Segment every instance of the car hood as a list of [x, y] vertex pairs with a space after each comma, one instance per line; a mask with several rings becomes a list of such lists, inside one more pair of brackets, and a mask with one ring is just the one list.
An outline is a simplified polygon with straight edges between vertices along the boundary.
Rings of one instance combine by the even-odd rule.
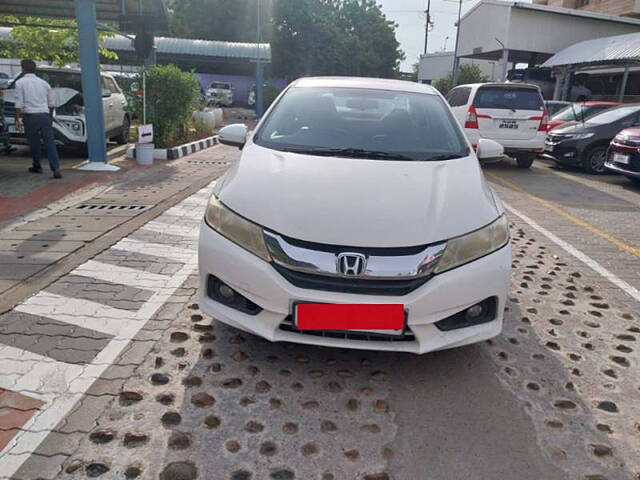
[[585, 123], [573, 121], [563, 123], [563, 124], [554, 128], [553, 129], [553, 133], [562, 134], [569, 134], [589, 132], [594, 131], [598, 125], [590, 125], [589, 123]]
[[623, 130], [619, 132], [618, 136], [623, 136], [635, 138], [640, 137], [640, 127], [631, 127]]
[[[70, 88], [51, 88], [49, 96], [49, 106], [55, 108], [61, 107], [66, 104], [77, 95], [81, 92]], [[17, 93], [15, 89], [4, 90], [4, 99], [6, 102], [15, 103], [17, 98]]]
[[237, 213], [268, 229], [290, 237], [311, 242], [347, 246], [376, 247], [401, 247], [428, 244], [465, 234], [492, 222], [499, 214], [492, 192], [485, 180], [478, 162], [474, 157], [436, 162], [411, 162], [322, 157], [275, 151], [248, 142], [240, 159], [216, 185], [215, 193], [224, 204]]

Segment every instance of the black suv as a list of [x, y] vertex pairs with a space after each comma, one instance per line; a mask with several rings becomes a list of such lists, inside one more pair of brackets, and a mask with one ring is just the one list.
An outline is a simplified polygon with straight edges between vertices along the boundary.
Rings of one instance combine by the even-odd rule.
[[603, 173], [605, 169], [605, 163], [608, 146], [612, 139], [622, 130], [633, 126], [640, 125], [640, 104], [628, 104], [612, 108], [588, 118], [583, 122], [571, 122], [553, 129], [548, 133], [545, 143], [545, 154], [559, 163], [571, 165], [580, 166], [590, 173]]

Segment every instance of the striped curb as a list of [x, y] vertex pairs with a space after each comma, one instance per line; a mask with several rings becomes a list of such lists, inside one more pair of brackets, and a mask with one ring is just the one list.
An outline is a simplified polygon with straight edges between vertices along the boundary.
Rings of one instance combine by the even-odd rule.
[[[216, 135], [200, 140], [168, 149], [154, 149], [154, 160], [175, 160], [211, 147], [219, 144], [218, 136]], [[127, 158], [136, 159], [136, 147], [130, 147], [127, 151]]]

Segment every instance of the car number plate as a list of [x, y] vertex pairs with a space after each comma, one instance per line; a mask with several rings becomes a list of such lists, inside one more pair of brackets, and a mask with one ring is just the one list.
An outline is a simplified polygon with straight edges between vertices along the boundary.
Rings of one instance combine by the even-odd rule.
[[629, 164], [629, 156], [624, 154], [614, 153], [613, 156], [612, 160], [616, 163], [627, 164]]
[[519, 129], [517, 121], [513, 120], [503, 120], [499, 123], [498, 128], [503, 129]]
[[297, 303], [294, 307], [294, 323], [299, 330], [354, 330], [384, 332], [398, 335], [404, 331], [406, 322], [405, 309], [403, 304], [331, 304]]

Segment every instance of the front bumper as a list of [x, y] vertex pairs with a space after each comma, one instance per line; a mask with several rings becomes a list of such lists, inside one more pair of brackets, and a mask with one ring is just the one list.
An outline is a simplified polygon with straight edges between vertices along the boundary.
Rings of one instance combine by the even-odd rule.
[[544, 156], [552, 159], [559, 163], [577, 166], [581, 164], [582, 151], [575, 141], [565, 141], [553, 144], [545, 141], [545, 147]]
[[[607, 157], [605, 167], [611, 171], [624, 175], [631, 178], [640, 178], [640, 149], [636, 147], [627, 147], [612, 145], [607, 153]], [[622, 163], [613, 161], [614, 153], [621, 154], [627, 156], [628, 163]]]
[[[298, 288], [288, 282], [269, 264], [249, 253], [220, 235], [202, 222], [199, 242], [200, 306], [204, 312], [231, 326], [260, 336], [272, 341], [283, 341], [344, 348], [409, 352], [418, 354], [475, 343], [497, 336], [501, 331], [510, 275], [511, 250], [509, 245], [476, 261], [434, 277], [420, 287], [404, 296], [377, 296], [339, 293]], [[403, 303], [407, 312], [407, 324], [414, 337], [412, 341], [380, 341], [325, 337], [303, 333], [291, 329], [289, 325], [293, 306], [297, 302], [328, 303]], [[449, 331], [440, 331], [434, 324], [489, 297], [496, 297], [498, 301], [496, 319], [487, 323]], [[217, 277], [263, 309], [256, 315], [247, 314], [226, 306], [210, 298], [207, 293], [207, 280], [210, 275]]]

